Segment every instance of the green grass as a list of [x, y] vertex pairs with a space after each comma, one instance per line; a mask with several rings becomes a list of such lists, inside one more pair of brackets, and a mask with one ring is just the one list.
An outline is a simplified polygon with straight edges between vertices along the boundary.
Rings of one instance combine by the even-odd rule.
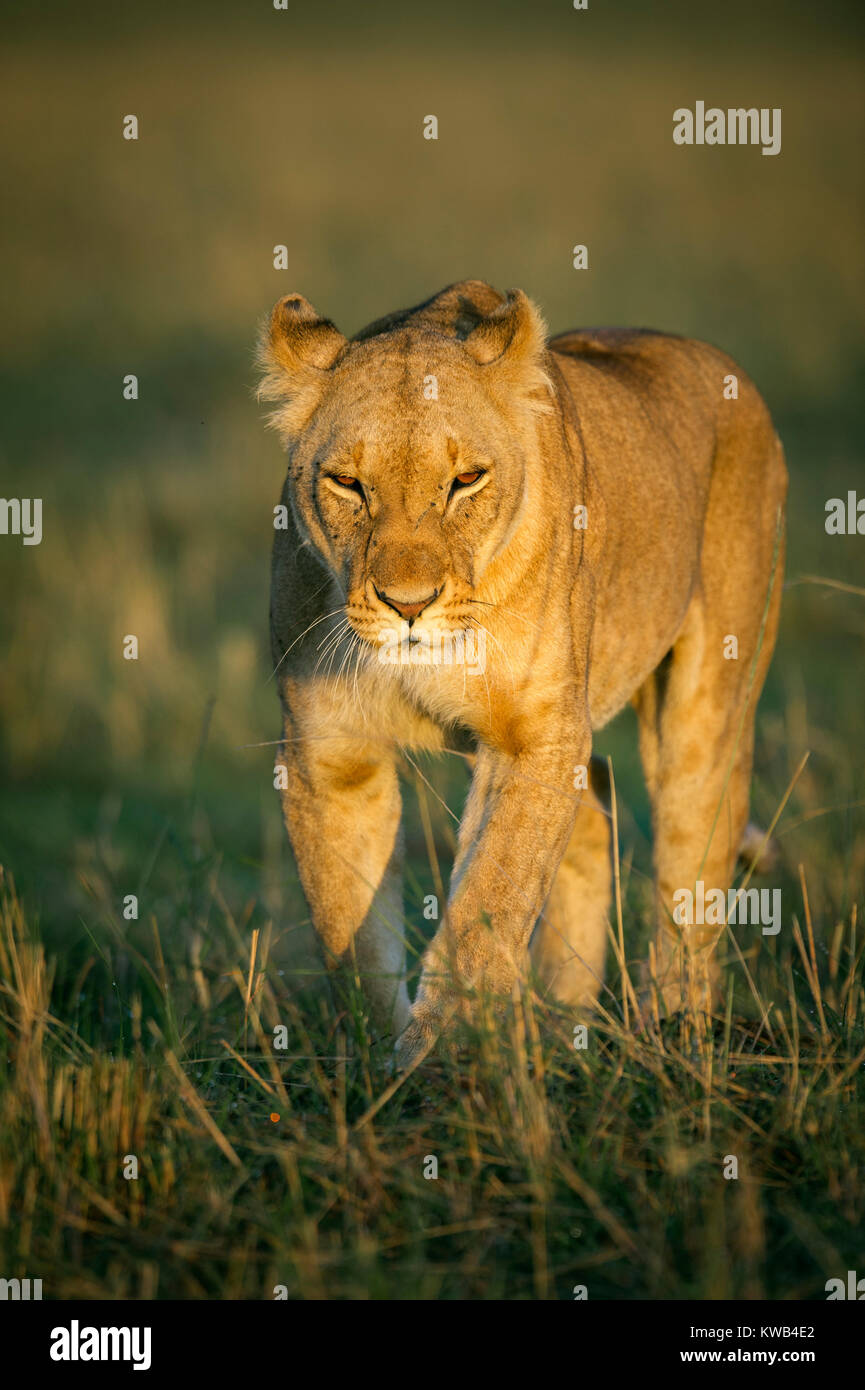
[[[826, 537], [824, 505], [861, 479], [863, 320], [861, 141], [861, 35], [853, 7], [830, 20], [807, 5], [727, 6], [724, 26], [692, 25], [693, 6], [544, 7], [535, 27], [515, 4], [466, 10], [444, 2], [419, 18], [343, 5], [333, 22], [209, 4], [189, 16], [94, 5], [69, 31], [20, 18], [0, 61], [11, 119], [0, 130], [0, 152], [14, 196], [0, 235], [10, 279], [0, 354], [3, 495], [44, 497], [42, 546], [0, 537], [0, 861], [5, 867], [0, 993], [0, 1277], [42, 1277], [46, 1297], [269, 1297], [279, 1283], [295, 1298], [569, 1298], [578, 1283], [594, 1298], [823, 1298], [826, 1279], [865, 1267], [863, 1047], [865, 548], [861, 537]], [[622, 977], [611, 945], [606, 1006], [583, 1053], [572, 1048], [573, 1020], [530, 993], [509, 1014], [481, 1019], [472, 1045], [436, 1056], [365, 1119], [393, 1083], [361, 1017], [334, 1014], [271, 781], [279, 712], [266, 649], [269, 551], [284, 462], [254, 400], [254, 328], [279, 294], [298, 289], [346, 331], [468, 274], [523, 287], [541, 303], [553, 331], [593, 322], [649, 324], [713, 340], [739, 358], [767, 396], [791, 464], [788, 561], [779, 643], [758, 715], [753, 814], [766, 827], [794, 782], [777, 826], [782, 933], [723, 943], [733, 998], [708, 1037], [689, 1019], [639, 1035], [622, 1027]], [[627, 970], [635, 975], [649, 936], [651, 840], [631, 712], [598, 735], [616, 770]], [[433, 876], [423, 816], [447, 874], [465, 769], [427, 762], [431, 792], [406, 767], [407, 926], [415, 968]], [[673, 147], [671, 111], [699, 98], [784, 107], [783, 154]], [[141, 115], [138, 145], [119, 139], [125, 112]], [[569, 248], [589, 244], [590, 271], [574, 272]], [[271, 267], [275, 243], [289, 245], [290, 276]], [[125, 373], [140, 375], [140, 401], [121, 400]], [[428, 110], [441, 120], [436, 145], [419, 136]], [[139, 662], [121, 659], [125, 633], [140, 637]], [[724, 1154], [739, 1156], [739, 1180], [722, 1178]], [[139, 1156], [138, 1181], [121, 1177], [126, 1153]], [[127, 894], [139, 895], [139, 921], [121, 916]], [[289, 1029], [285, 1055], [271, 1047], [278, 1024]], [[438, 1157], [439, 1178], [423, 1178], [424, 1155]]]

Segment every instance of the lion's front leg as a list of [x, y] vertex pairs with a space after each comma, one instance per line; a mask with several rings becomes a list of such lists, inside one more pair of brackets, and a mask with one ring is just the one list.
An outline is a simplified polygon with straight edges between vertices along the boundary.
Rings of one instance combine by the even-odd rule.
[[340, 735], [298, 735], [298, 725], [286, 721], [286, 740], [276, 759], [276, 768], [284, 768], [283, 813], [311, 915], [335, 984], [345, 970], [360, 982], [375, 1028], [398, 1035], [410, 1016], [404, 973], [405, 949], [403, 930], [401, 803], [393, 754], [384, 745]]
[[574, 763], [589, 764], [590, 738], [587, 725], [580, 730], [559, 726], [550, 740], [516, 757], [485, 748], [480, 751], [461, 828], [446, 919], [428, 948], [411, 1021], [396, 1045], [396, 1065], [403, 1070], [428, 1051], [455, 1008], [462, 986], [482, 987], [506, 995], [526, 965], [528, 941], [545, 902], [575, 822], [578, 801], [572, 782]]

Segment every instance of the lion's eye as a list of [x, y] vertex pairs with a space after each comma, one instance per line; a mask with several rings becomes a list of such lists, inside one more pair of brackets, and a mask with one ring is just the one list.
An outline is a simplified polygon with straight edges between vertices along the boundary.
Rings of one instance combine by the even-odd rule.
[[480, 479], [483, 474], [482, 470], [476, 470], [457, 474], [453, 481], [453, 489], [471, 486]]
[[362, 486], [357, 478], [349, 475], [328, 475], [331, 479], [343, 488], [356, 492], [359, 496], [363, 497], [363, 491]]

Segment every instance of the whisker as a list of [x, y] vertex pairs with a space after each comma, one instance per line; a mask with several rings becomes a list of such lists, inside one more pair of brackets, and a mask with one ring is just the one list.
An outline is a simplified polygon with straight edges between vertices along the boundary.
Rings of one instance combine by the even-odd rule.
[[280, 658], [270, 675], [267, 683], [273, 678], [286, 657], [296, 644], [312, 630], [316, 626], [327, 619], [334, 616], [342, 611], [343, 604], [331, 611], [321, 616], [309, 624], [289, 646]]
[[466, 621], [470, 622], [476, 625], [477, 629], [484, 632], [489, 639], [499, 651], [507, 667], [512, 686], [512, 690], [515, 690], [515, 680], [511, 663], [509, 658], [505, 650], [489, 629], [477, 619], [471, 615], [467, 615]]
[[501, 605], [486, 600], [474, 599], [467, 599], [461, 601], [470, 604], [476, 604], [490, 607], [497, 611], [512, 617], [533, 627], [539, 632], [542, 632], [541, 626], [513, 610], [506, 608]]
[[329, 659], [328, 669], [325, 673], [325, 681], [328, 677], [329, 671], [332, 666], [332, 661], [338, 649], [340, 640], [350, 628], [347, 619], [343, 618], [341, 622], [329, 633], [320, 646], [324, 646], [313, 670], [313, 678], [317, 675], [323, 662]]
[[338, 683], [353, 651], [358, 636], [351, 630], [351, 639], [349, 643], [336, 676], [336, 682]]
[[334, 646], [338, 644], [340, 638], [343, 634], [344, 629], [342, 625], [329, 633], [323, 650], [321, 650], [313, 672], [314, 677], [318, 672], [320, 667], [329, 657]]

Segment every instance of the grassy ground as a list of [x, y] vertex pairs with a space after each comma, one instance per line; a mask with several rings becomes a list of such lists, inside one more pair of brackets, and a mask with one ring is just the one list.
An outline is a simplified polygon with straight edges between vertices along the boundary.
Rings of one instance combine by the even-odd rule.
[[[93, 6], [94, 18], [12, 33], [0, 69], [13, 118], [0, 129], [0, 153], [15, 195], [0, 249], [15, 270], [0, 344], [3, 495], [44, 497], [43, 544], [0, 538], [0, 863], [4, 864], [0, 997], [0, 1277], [42, 1277], [46, 1297], [271, 1297], [277, 1284], [294, 1297], [570, 1298], [578, 1283], [594, 1298], [823, 1298], [826, 1279], [865, 1268], [863, 1034], [865, 555], [862, 537], [827, 537], [824, 504], [861, 481], [862, 201], [861, 39], [853, 9], [817, 17], [807, 5], [728, 7], [722, 33], [675, 2], [649, 18], [641, 5], [579, 14], [551, 4], [531, 29], [512, 4], [466, 18], [444, 3], [421, 21], [385, 23], [346, 5], [333, 25], [206, 5], [193, 18]], [[784, 921], [776, 939], [741, 929], [723, 944], [732, 996], [709, 1039], [688, 1020], [638, 1036], [624, 1026], [622, 973], [611, 941], [606, 1006], [583, 1051], [573, 1049], [573, 1021], [532, 996], [485, 1024], [463, 1056], [441, 1055], [390, 1095], [384, 1057], [357, 1015], [333, 1015], [271, 781], [278, 711], [266, 655], [268, 552], [283, 463], [252, 396], [254, 324], [280, 294], [297, 288], [346, 330], [467, 274], [525, 288], [542, 303], [554, 332], [579, 323], [643, 323], [709, 338], [737, 356], [768, 395], [791, 467], [788, 574], [779, 644], [759, 716], [754, 818], [776, 824]], [[406, 766], [407, 928], [416, 962], [436, 857], [446, 878], [466, 777], [459, 766]], [[598, 736], [618, 781], [623, 925], [629, 976], [647, 949], [651, 844], [630, 713]], [[700, 99], [784, 107], [784, 152], [679, 149], [671, 143], [672, 110]], [[118, 136], [128, 111], [142, 119], [138, 144]], [[590, 272], [570, 268], [574, 243], [590, 245]], [[272, 269], [274, 243], [288, 244], [291, 275]], [[140, 375], [140, 400], [121, 399], [125, 373]], [[440, 141], [422, 142], [421, 121], [438, 113]], [[139, 661], [121, 659], [125, 634], [139, 636]], [[138, 1156], [139, 1179], [123, 1179], [125, 1154]], [[739, 1158], [738, 1180], [723, 1178], [724, 1155]], [[122, 916], [128, 894], [139, 897], [138, 920]]]
[[[284, 968], [294, 923], [276, 929], [252, 898], [236, 914], [222, 892], [225, 875], [211, 849], [187, 830], [171, 836], [176, 886], [135, 929], [118, 919], [103, 875], [87, 880], [94, 902], [82, 921], [88, 944], [50, 963], [7, 884], [0, 955], [5, 1085], [0, 1096], [0, 1201], [4, 1270], [44, 1278], [47, 1295], [62, 1298], [271, 1298], [279, 1285], [293, 1298], [569, 1298], [580, 1284], [591, 1298], [821, 1298], [826, 1280], [861, 1266], [863, 1251], [863, 952], [854, 914], [829, 932], [798, 924], [777, 953], [746, 951], [752, 1008], [740, 1014], [731, 989], [727, 1017], [702, 1041], [685, 1019], [637, 1035], [624, 1027], [615, 988], [581, 1051], [574, 1048], [573, 1020], [528, 994], [501, 1017], [482, 1014], [469, 1048], [436, 1058], [395, 1089], [358, 1010], [336, 1018], [304, 967]], [[138, 1158], [137, 1181], [122, 1176], [130, 1154]]]

